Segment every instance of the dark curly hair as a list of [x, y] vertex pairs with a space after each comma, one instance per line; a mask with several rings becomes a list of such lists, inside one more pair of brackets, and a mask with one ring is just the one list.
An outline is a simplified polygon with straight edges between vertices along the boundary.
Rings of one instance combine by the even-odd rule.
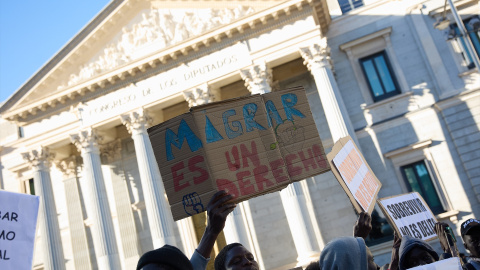
[[229, 251], [235, 247], [239, 246], [243, 246], [242, 244], [238, 243], [231, 243], [223, 248], [217, 255], [214, 262], [214, 266], [215, 270], [226, 270], [225, 263], [226, 265], [226, 259], [228, 251]]
[[311, 262], [305, 269], [306, 270], [321, 270], [320, 268], [319, 261], [313, 261], [315, 262]]

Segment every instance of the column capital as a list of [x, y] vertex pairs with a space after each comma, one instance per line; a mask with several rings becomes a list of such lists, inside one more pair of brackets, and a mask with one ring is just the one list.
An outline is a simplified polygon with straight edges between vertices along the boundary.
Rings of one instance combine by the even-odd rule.
[[209, 85], [208, 84], [204, 84], [197, 87], [183, 91], [183, 95], [185, 99], [188, 103], [190, 108], [191, 107], [197, 106], [209, 103], [214, 101], [215, 98], [213, 94]]
[[45, 169], [49, 168], [51, 162], [55, 156], [55, 153], [51, 153], [47, 147], [42, 146], [37, 149], [34, 149], [27, 152], [21, 153], [21, 154], [23, 158], [29, 165], [30, 166], [35, 169]]
[[262, 94], [266, 93], [271, 92], [272, 76], [272, 70], [267, 67], [266, 63], [261, 64], [252, 66], [248, 69], [240, 70], [240, 74], [242, 78], [245, 81], [245, 85], [252, 94]]
[[139, 110], [123, 115], [120, 116], [122, 122], [126, 127], [129, 133], [132, 134], [136, 132], [141, 133], [145, 132], [146, 134], [146, 129], [151, 125], [153, 121], [152, 117], [149, 116], [146, 110], [142, 109], [139, 109]]
[[322, 38], [322, 40], [318, 43], [313, 44], [307, 47], [303, 47], [299, 49], [301, 55], [304, 60], [304, 65], [310, 70], [322, 67], [327, 67], [331, 69], [333, 68], [333, 66], [330, 55], [330, 48], [327, 44], [326, 38]]
[[117, 139], [113, 141], [105, 144], [100, 145], [100, 152], [101, 157], [105, 158], [107, 162], [110, 162], [117, 159], [121, 158], [121, 139]]
[[77, 173], [77, 157], [73, 155], [65, 159], [59, 160], [55, 160], [54, 162], [56, 166], [66, 177], [65, 179], [76, 177]]
[[98, 149], [98, 144], [99, 142], [102, 138], [95, 130], [91, 128], [87, 128], [87, 129], [80, 131], [79, 133], [70, 135], [70, 138], [72, 142], [77, 148], [79, 152], [90, 151], [97, 149]]

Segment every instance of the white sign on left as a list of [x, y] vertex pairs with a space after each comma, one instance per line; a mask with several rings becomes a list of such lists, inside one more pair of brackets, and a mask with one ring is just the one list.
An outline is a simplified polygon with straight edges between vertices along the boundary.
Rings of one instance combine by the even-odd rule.
[[39, 205], [39, 197], [31, 195], [9, 192], [0, 190], [0, 269], [8, 270], [27, 269], [32, 269], [34, 243]]

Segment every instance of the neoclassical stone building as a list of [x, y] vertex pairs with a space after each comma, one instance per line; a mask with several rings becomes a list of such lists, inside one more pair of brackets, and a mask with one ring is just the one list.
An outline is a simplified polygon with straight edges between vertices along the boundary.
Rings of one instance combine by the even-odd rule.
[[[174, 223], [146, 129], [185, 112], [195, 105], [300, 85], [305, 87], [319, 133], [327, 153], [338, 138], [350, 135], [356, 142], [383, 186], [378, 196], [384, 197], [411, 191], [420, 191], [439, 219], [450, 223], [458, 234], [462, 220], [480, 215], [480, 74], [478, 70], [480, 10], [478, 0], [458, 0], [453, 11], [441, 0], [241, 0], [237, 1], [167, 0], [113, 0], [44, 66], [0, 106], [0, 189], [41, 195], [41, 201], [33, 269], [134, 269], [138, 259], [143, 253], [168, 243], [179, 247], [189, 256], [196, 247], [205, 227], [205, 216], [200, 214]], [[240, 204], [228, 219], [224, 233], [217, 241], [214, 254], [227, 243], [240, 241], [254, 253], [263, 269], [287, 269], [316, 260], [324, 245], [334, 237], [351, 235], [356, 216], [350, 203], [331, 172], [290, 185], [282, 191], [255, 198]], [[373, 230], [368, 241], [379, 265], [389, 261], [392, 242], [392, 232], [378, 208], [373, 215]], [[465, 26], [455, 24], [456, 13]]]

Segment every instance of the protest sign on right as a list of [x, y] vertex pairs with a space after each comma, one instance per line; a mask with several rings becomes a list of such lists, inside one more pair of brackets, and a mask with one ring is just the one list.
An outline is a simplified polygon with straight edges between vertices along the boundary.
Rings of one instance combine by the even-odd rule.
[[462, 270], [462, 266], [461, 265], [460, 260], [457, 256], [452, 258], [446, 259], [433, 263], [412, 268], [409, 269], [411, 270]]
[[385, 215], [389, 222], [402, 237], [408, 235], [420, 239], [428, 241], [437, 237], [435, 230], [435, 225], [437, 221], [434, 215], [431, 211], [428, 206], [419, 193], [415, 192], [379, 199], [378, 203], [382, 211]]
[[376, 177], [350, 136], [341, 138], [336, 142], [331, 151], [327, 156], [329, 162], [333, 173], [351, 201], [357, 213], [364, 212], [371, 214], [375, 205], [376, 197], [381, 187], [381, 183]]

